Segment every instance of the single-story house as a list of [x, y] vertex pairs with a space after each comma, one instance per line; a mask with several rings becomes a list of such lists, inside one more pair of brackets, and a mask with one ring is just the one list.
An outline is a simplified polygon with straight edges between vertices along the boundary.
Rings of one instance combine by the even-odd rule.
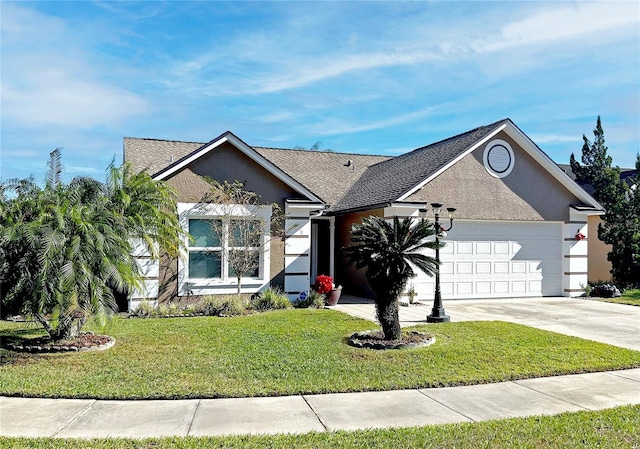
[[[417, 149], [397, 157], [250, 146], [229, 131], [206, 143], [184, 142], [137, 138], [124, 138], [124, 158], [137, 170], [146, 170], [154, 179], [165, 181], [178, 192], [177, 210], [184, 229], [196, 234], [201, 232], [200, 220], [213, 220], [222, 213], [221, 205], [210, 204], [203, 208], [199, 201], [210, 186], [201, 177], [242, 182], [247, 190], [260, 194], [264, 206], [252, 212], [267, 220], [274, 202], [286, 213], [282, 237], [271, 239], [260, 259], [259, 269], [242, 281], [242, 292], [255, 293], [269, 285], [277, 285], [294, 300], [309, 289], [318, 274], [330, 274], [346, 293], [372, 297], [365, 276], [345, 263], [340, 249], [350, 244], [351, 226], [369, 215], [419, 217], [419, 211], [435, 201], [457, 209], [452, 229], [448, 233], [441, 254], [441, 288], [444, 299], [552, 296], [580, 296], [587, 281], [588, 218], [602, 213], [602, 208], [508, 118]], [[208, 247], [205, 239], [197, 234], [181, 259], [150, 261], [143, 247], [136, 251], [147, 278], [146, 291], [133, 294], [133, 303], [144, 297], [165, 301], [185, 296], [234, 293], [237, 285], [227, 266], [220, 247]], [[434, 291], [434, 279], [421, 274], [411, 281], [419, 299], [432, 299]], [[215, 263], [203, 263], [201, 254], [219, 252]]]

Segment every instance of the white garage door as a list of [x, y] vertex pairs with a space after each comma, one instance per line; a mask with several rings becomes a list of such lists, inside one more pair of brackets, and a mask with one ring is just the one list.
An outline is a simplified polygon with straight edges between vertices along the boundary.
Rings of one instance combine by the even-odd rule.
[[[447, 244], [440, 252], [442, 262], [441, 269], [441, 291], [444, 299], [483, 298], [542, 296], [560, 296], [562, 292], [562, 223], [480, 222], [456, 221], [444, 240]], [[433, 293], [434, 279], [421, 276], [414, 283], [421, 298], [425, 292], [427, 297]]]

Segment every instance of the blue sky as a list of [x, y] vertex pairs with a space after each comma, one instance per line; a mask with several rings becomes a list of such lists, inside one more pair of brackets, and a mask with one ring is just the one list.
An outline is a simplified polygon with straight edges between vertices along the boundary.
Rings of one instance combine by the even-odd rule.
[[607, 143], [615, 165], [633, 167], [640, 144], [640, 2], [445, 2], [153, 2], [0, 2], [1, 25], [1, 107], [0, 178], [35, 176], [37, 181], [43, 180], [49, 151], [62, 146], [66, 178], [84, 174], [103, 180], [105, 168], [114, 159], [121, 164], [123, 136], [206, 142], [229, 129], [250, 145], [291, 148], [321, 143], [321, 148], [347, 152], [396, 155], [508, 116], [556, 162], [567, 163], [572, 152], [580, 155], [583, 133], [591, 138], [597, 115], [601, 115]]

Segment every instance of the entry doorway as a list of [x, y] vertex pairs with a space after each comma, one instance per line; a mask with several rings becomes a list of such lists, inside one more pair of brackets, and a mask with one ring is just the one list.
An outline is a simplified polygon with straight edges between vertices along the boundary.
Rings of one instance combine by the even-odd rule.
[[333, 276], [331, 272], [331, 250], [332, 246], [330, 242], [331, 237], [330, 224], [330, 220], [326, 219], [314, 219], [311, 224], [311, 283], [313, 284], [317, 276], [321, 274]]

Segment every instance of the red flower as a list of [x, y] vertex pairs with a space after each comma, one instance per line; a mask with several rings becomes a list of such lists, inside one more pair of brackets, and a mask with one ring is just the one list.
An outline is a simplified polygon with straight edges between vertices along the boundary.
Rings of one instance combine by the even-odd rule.
[[328, 293], [334, 289], [333, 279], [329, 276], [325, 275], [318, 275], [314, 285], [314, 289], [319, 293], [324, 294]]
[[585, 235], [580, 232], [578, 232], [575, 237], [575, 239], [579, 241], [585, 239], [586, 237]]

